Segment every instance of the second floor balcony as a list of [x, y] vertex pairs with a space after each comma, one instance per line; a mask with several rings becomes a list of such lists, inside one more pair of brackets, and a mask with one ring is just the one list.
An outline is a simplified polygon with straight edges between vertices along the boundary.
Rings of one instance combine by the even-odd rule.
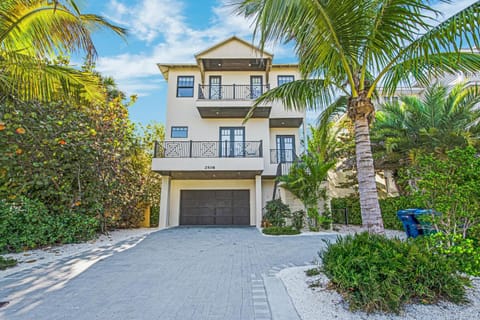
[[166, 141], [155, 143], [154, 158], [152, 164], [152, 169], [163, 174], [183, 179], [188, 178], [192, 179], [207, 178], [217, 178], [221, 177], [226, 178], [251, 178], [261, 173], [264, 169], [263, 146], [262, 141], [230, 141]]
[[263, 158], [262, 141], [193, 141], [168, 141], [158, 142], [155, 144], [154, 157], [157, 158]]

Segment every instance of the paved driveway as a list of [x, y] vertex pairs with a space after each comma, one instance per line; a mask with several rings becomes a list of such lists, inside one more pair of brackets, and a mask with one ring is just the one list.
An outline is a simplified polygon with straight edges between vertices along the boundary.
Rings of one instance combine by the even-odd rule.
[[133, 241], [121, 243], [115, 249], [84, 254], [32, 270], [15, 274], [0, 280], [0, 301], [9, 300], [11, 305], [0, 309], [0, 319], [89, 319], [174, 319], [185, 320], [220, 319], [225, 320], [248, 319], [270, 319], [270, 312], [265, 295], [262, 274], [271, 274], [273, 270], [293, 265], [303, 265], [316, 259], [318, 250], [324, 246], [323, 239], [335, 240], [334, 236], [264, 237], [254, 228], [174, 228], [150, 234], [145, 240], [128, 250]]

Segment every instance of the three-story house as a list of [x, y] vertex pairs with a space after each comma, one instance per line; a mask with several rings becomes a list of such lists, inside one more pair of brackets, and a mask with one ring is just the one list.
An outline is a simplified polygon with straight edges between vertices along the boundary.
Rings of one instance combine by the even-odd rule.
[[276, 176], [285, 172], [300, 150], [301, 128], [305, 121], [305, 112], [287, 111], [281, 103], [264, 104], [257, 107], [248, 121], [243, 122], [256, 98], [266, 91], [299, 78], [300, 74], [296, 64], [272, 64], [273, 56], [236, 37], [232, 37], [206, 50], [195, 55], [196, 64], [157, 64], [168, 85], [165, 141], [156, 144], [152, 169], [162, 175], [162, 184], [160, 208], [160, 227], [184, 225], [239, 225], [260, 226], [262, 218], [262, 209], [267, 201], [273, 198]]

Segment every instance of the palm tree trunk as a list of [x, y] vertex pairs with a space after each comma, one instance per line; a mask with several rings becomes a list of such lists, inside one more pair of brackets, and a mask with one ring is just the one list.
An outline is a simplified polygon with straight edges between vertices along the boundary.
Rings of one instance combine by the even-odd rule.
[[356, 153], [357, 173], [359, 190], [362, 221], [363, 226], [367, 228], [370, 233], [384, 234], [384, 226], [378, 199], [373, 161], [369, 131], [369, 125], [368, 118], [364, 116], [360, 117], [356, 116], [354, 121], [355, 127], [355, 137]]
[[357, 173], [362, 221], [363, 226], [371, 233], [384, 234], [384, 226], [378, 199], [378, 194], [377, 190], [369, 130], [369, 119], [373, 118], [374, 112], [374, 107], [371, 99], [366, 97], [364, 92], [360, 92], [359, 96], [354, 98], [350, 98], [348, 104], [348, 115], [354, 123], [356, 152]]

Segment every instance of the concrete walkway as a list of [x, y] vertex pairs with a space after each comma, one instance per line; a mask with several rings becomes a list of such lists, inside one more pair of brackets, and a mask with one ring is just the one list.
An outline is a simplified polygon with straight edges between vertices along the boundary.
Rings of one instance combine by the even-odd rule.
[[[216, 319], [229, 320], [243, 319], [248, 320], [272, 319], [271, 292], [267, 296], [264, 278], [272, 276], [275, 271], [288, 266], [308, 264], [317, 258], [317, 252], [325, 245], [321, 239], [335, 240], [336, 235], [283, 237], [264, 237], [256, 228], [174, 228], [153, 233], [136, 246], [135, 239], [120, 243], [114, 248], [86, 253], [47, 265], [10, 275], [0, 280], [0, 301], [10, 301], [9, 305], [0, 309], [0, 319], [77, 319], [156, 319], [167, 320], [171, 319], [188, 320]], [[281, 301], [286, 297], [276, 297], [274, 291], [274, 300]]]

